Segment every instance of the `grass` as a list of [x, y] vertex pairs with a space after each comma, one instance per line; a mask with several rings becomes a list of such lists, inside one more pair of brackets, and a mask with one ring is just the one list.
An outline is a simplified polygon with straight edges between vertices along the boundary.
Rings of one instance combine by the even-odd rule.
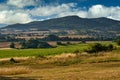
[[28, 57], [33, 56], [37, 56], [41, 55], [44, 56], [55, 55], [65, 53], [72, 53], [77, 50], [80, 50], [78, 51], [83, 52], [86, 47], [87, 49], [88, 45], [89, 44], [74, 44], [74, 45], [60, 46], [56, 47], [58, 48], [54, 48], [40, 49], [22, 49], [18, 50], [18, 49], [4, 50], [0, 50], [0, 58], [4, 58], [15, 57], [27, 57], [30, 56]]
[[[9, 78], [16, 78], [18, 79], [16, 80], [21, 80], [17, 78], [20, 78], [28, 80], [119, 80], [120, 78], [120, 50], [118, 51], [117, 49], [116, 53], [114, 50], [113, 52], [99, 53], [99, 55], [83, 54], [78, 55], [80, 56], [73, 56], [73, 54], [72, 53], [70, 57], [70, 53], [66, 58], [66, 55], [64, 54], [60, 55], [54, 56], [43, 58], [30, 58], [26, 60], [22, 61], [18, 62], [20, 63], [8, 64], [1, 64], [0, 67], [1, 65], [0, 69], [3, 76], [2, 76], [1, 80], [5, 78], [7, 78], [6, 80], [10, 80]], [[18, 66], [18, 68], [17, 70], [15, 66]], [[27, 69], [27, 72], [23, 72], [21, 71], [26, 71]], [[31, 73], [29, 70], [31, 70], [32, 69]], [[5, 76], [8, 75], [9, 75], [9, 77]], [[7, 71], [7, 72], [4, 71], [8, 70]], [[23, 66], [25, 67], [20, 67]], [[64, 56], [65, 55], [65, 58]], [[16, 72], [17, 71], [19, 72]], [[29, 74], [26, 74], [27, 73]], [[30, 79], [31, 78], [33, 79]]]
[[[36, 56], [38, 57], [29, 57], [25, 58], [23, 57], [20, 59], [20, 57], [14, 58], [17, 62], [18, 63], [10, 63], [9, 59], [0, 61], [0, 80], [119, 80], [120, 78], [120, 49], [116, 50], [114, 50], [111, 52], [103, 52], [96, 54], [98, 55], [92, 54], [84, 54], [82, 53], [77, 55], [75, 54], [71, 54], [70, 55], [71, 51], [79, 50], [81, 52], [88, 47], [88, 44], [75, 44], [77, 45], [60, 46], [56, 48], [51, 49], [31, 49], [20, 50], [21, 52], [21, 54], [25, 54], [24, 56]], [[43, 50], [43, 52], [44, 53], [35, 54], [35, 51], [40, 52], [42, 52], [42, 51]], [[7, 51], [20, 51], [18, 50], [4, 50]], [[9, 55], [10, 57], [15, 53], [11, 53], [11, 55]], [[44, 54], [46, 56], [40, 56], [42, 55], [40, 54]], [[65, 54], [67, 51], [69, 54]], [[29, 54], [26, 53], [28, 50]], [[16, 56], [17, 56], [17, 54], [13, 55]], [[53, 51], [55, 51], [56, 52], [51, 52]], [[33, 51], [33, 53], [30, 52]], [[50, 52], [48, 52], [49, 50]], [[6, 54], [8, 54], [7, 52]], [[63, 52], [64, 54], [62, 54]], [[49, 55], [51, 56], [48, 56]], [[18, 67], [15, 67], [16, 66]]]
[[[33, 74], [35, 75], [32, 75], [38, 77], [36, 76], [41, 75], [41, 79], [46, 80], [119, 80], [120, 76], [119, 77], [120, 73], [120, 69], [119, 71], [120, 68], [116, 67], [118, 66], [118, 63], [112, 63], [106, 64], [103, 63], [99, 64], [82, 64], [69, 66], [59, 67], [54, 68], [50, 69], [51, 68], [45, 69], [39, 69], [42, 70], [35, 73]], [[113, 66], [110, 65], [117, 65], [113, 67]], [[108, 66], [109, 66], [109, 68], [105, 67]]]
[[30, 72], [30, 69], [26, 67], [10, 67], [8, 68], [0, 68], [0, 75], [14, 75], [21, 74], [25, 74]]

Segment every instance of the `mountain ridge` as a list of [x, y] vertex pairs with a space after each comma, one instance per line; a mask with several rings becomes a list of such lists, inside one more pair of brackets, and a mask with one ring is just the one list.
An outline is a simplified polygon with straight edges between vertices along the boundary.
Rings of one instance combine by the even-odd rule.
[[75, 33], [79, 35], [83, 34], [81, 35], [100, 36], [98, 35], [103, 36], [113, 36], [120, 35], [120, 21], [113, 20], [108, 18], [103, 17], [99, 18], [81, 18], [77, 16], [68, 16], [64, 17], [52, 19], [41, 21], [35, 21], [25, 24], [19, 24], [19, 23], [17, 24], [9, 25], [3, 28], [0, 29], [18, 30], [30, 30], [32, 28], [37, 29], [42, 31], [43, 30], [57, 30], [65, 32], [63, 31], [67, 30], [74, 30], [78, 33]]
[[[16, 23], [18, 24], [9, 25], [3, 28], [11, 28], [18, 29], [16, 28], [21, 29], [27, 28], [25, 29], [30, 28], [40, 28], [44, 27], [45, 28], [46, 26], [46, 29], [55, 28], [59, 28], [59, 27], [63, 28], [61, 27], [69, 29], [68, 25], [69, 26], [70, 26], [71, 29], [73, 25], [73, 28], [77, 28], [77, 25], [80, 29], [80, 25], [82, 27], [86, 27], [90, 25], [94, 27], [95, 27], [96, 23], [98, 25], [96, 27], [100, 25], [103, 26], [105, 25], [109, 27], [109, 26], [113, 24], [110, 23], [114, 23], [115, 26], [117, 22], [117, 25], [119, 23], [120, 25], [120, 21], [113, 20], [108, 18], [103, 17], [99, 18], [81, 18], [77, 16], [68, 16], [64, 17], [52, 19], [41, 21], [35, 21], [28, 23], [24, 24]], [[110, 22], [105, 22], [108, 21]]]

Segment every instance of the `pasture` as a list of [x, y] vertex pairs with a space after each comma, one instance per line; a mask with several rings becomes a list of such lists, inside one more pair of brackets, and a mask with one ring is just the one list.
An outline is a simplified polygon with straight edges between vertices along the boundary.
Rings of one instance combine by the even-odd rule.
[[[56, 48], [46, 48], [32, 49], [16, 49], [4, 48], [0, 48], [0, 58], [4, 58], [15, 57], [26, 57], [41, 56], [45, 56], [56, 55], [64, 53], [73, 53], [77, 51], [79, 51], [79, 53], [81, 53], [86, 49], [90, 46], [89, 45], [93, 44], [94, 43], [96, 42], [90, 42], [83, 44], [85, 43], [71, 42], [72, 44], [65, 45], [61, 46], [59, 45], [58, 44]], [[115, 43], [109, 42], [100, 42], [98, 43], [106, 44], [110, 44], [110, 43], [114, 45], [117, 45]], [[56, 42], [49, 42], [49, 44], [57, 45], [56, 44], [54, 43]], [[19, 44], [17, 43], [16, 43], [17, 45]], [[62, 42], [65, 43], [67, 42]]]
[[62, 55], [57, 55], [57, 58], [56, 56], [46, 57], [28, 58], [24, 59], [21, 58], [17, 59], [16, 58], [14, 59], [18, 62], [16, 63], [10, 63], [9, 60], [6, 60], [0, 61], [0, 80], [119, 80], [120, 78], [120, 50], [116, 50], [112, 52], [101, 53], [97, 56], [89, 54], [81, 54], [78, 56], [73, 56], [73, 54], [72, 54], [67, 57], [66, 57]]
[[[119, 80], [120, 78], [120, 49], [114, 50], [110, 52], [101, 52], [97, 54], [98, 55], [83, 53], [84, 49], [88, 48], [89, 44], [90, 45], [94, 43], [89, 43], [85, 44], [76, 44], [61, 46], [55, 47], [57, 48], [38, 49], [16, 49], [4, 50], [0, 50], [0, 80]], [[16, 62], [14, 63], [10, 61], [10, 58], [13, 57]], [[106, 42], [102, 44], [108, 44], [112, 42], [110, 42]], [[78, 50], [80, 54], [75, 54]], [[114, 44], [116, 47], [116, 44], [115, 43], [111, 43]]]
[[73, 45], [59, 46], [55, 48], [51, 48], [41, 49], [16, 49], [4, 50], [0, 50], [0, 58], [16, 57], [24, 57], [39, 56], [45, 56], [56, 55], [64, 53], [72, 53], [77, 50], [80, 52], [83, 52], [85, 48], [86, 49], [88, 46], [88, 44], [75, 44]]

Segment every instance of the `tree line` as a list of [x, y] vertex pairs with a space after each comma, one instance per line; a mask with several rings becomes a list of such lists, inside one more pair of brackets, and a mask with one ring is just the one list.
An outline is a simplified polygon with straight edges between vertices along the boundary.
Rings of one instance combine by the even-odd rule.
[[[64, 37], [60, 37], [55, 35], [48, 35], [47, 37], [40, 39], [42, 38], [35, 38], [42, 41], [112, 41], [116, 39], [117, 38], [108, 38], [99, 36], [97, 37], [92, 37], [80, 38], [76, 38], [66, 37], [68, 36]], [[3, 35], [1, 36], [0, 34], [0, 42], [20, 42], [25, 40], [26, 39], [16, 38], [13, 36], [8, 36], [10, 35], [5, 36], [7, 35]]]

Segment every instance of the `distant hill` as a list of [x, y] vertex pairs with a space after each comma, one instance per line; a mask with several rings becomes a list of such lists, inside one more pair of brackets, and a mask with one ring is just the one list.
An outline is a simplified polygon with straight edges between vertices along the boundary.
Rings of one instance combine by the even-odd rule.
[[7, 24], [0, 24], [0, 28], [7, 26]]
[[[14, 29], [27, 30], [31, 28], [36, 28], [40, 30], [47, 30], [51, 29], [64, 30], [77, 30], [79, 34], [83, 33], [85, 32], [86, 34], [89, 33], [89, 35], [94, 35], [91, 33], [98, 34], [109, 34], [107, 35], [112, 34], [120, 34], [120, 21], [118, 21], [102, 17], [100, 18], [91, 18], [93, 19], [85, 18], [81, 18], [77, 16], [68, 16], [64, 17], [58, 18], [42, 21], [36, 21], [25, 24], [17, 24], [9, 25], [3, 28], [6, 29]], [[95, 32], [97, 33], [94, 33]]]
[[17, 24], [9, 25], [3, 28], [18, 29], [27, 29], [31, 28], [46, 29], [96, 29], [100, 30], [98, 29], [103, 30], [101, 29], [106, 30], [120, 30], [120, 21], [117, 21], [110, 19], [102, 17], [103, 18], [97, 18], [91, 19], [85, 18], [81, 18], [77, 16], [69, 16], [65, 17], [53, 19], [42, 21], [36, 21], [25, 24]]

